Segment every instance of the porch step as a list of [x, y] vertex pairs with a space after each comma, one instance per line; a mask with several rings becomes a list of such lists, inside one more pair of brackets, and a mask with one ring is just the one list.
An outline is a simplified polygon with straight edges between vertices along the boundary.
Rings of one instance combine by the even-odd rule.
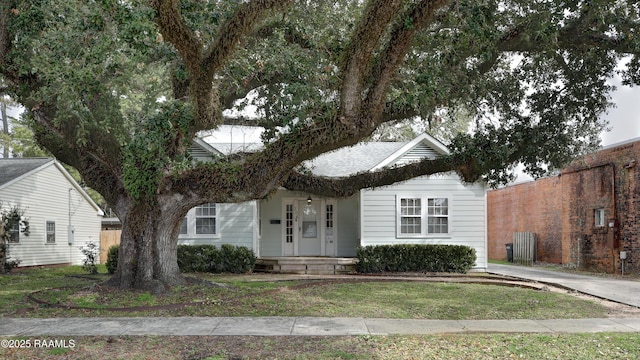
[[290, 274], [328, 275], [343, 274], [355, 274], [355, 264], [357, 260], [354, 258], [337, 258], [315, 257], [282, 257], [280, 258], [274, 257], [272, 258], [261, 258], [257, 259], [254, 269], [255, 272], [283, 273]]

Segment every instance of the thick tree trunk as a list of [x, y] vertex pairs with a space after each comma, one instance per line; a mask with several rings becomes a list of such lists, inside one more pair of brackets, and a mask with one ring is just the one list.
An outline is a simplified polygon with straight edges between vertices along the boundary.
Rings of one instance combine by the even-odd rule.
[[122, 289], [140, 289], [158, 293], [165, 292], [168, 287], [185, 284], [185, 279], [180, 273], [177, 262], [177, 242], [180, 224], [186, 210], [176, 207], [159, 207], [158, 202], [155, 198], [153, 201], [148, 201], [131, 206], [122, 218], [123, 228], [118, 259], [118, 267], [115, 274], [107, 283]]

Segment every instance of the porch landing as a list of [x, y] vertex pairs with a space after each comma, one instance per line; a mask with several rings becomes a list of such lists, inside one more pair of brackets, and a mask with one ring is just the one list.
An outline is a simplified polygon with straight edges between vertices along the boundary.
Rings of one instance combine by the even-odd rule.
[[356, 258], [321, 257], [312, 257], [296, 256], [294, 257], [261, 257], [256, 260], [254, 271], [259, 272], [298, 274], [323, 275], [350, 274], [354, 274], [355, 270]]

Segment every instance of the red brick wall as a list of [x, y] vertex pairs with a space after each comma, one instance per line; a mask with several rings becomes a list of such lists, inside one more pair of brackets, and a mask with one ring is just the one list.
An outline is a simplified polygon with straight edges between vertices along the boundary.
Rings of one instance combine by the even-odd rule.
[[[576, 170], [569, 170], [562, 174], [563, 208], [562, 214], [563, 222], [563, 232], [562, 243], [564, 264], [573, 264], [579, 267], [608, 272], [614, 272], [614, 257], [615, 249], [613, 241], [614, 229], [608, 227], [609, 220], [614, 218], [613, 182], [614, 178], [614, 164], [605, 163], [589, 168], [580, 168]], [[605, 227], [595, 227], [595, 209], [604, 209], [605, 217]]]
[[506, 260], [506, 252], [505, 243], [513, 243], [513, 232], [531, 232], [535, 233], [538, 249], [538, 261], [561, 263], [561, 205], [560, 180], [556, 177], [552, 177], [533, 182], [526, 183], [488, 192], [488, 238], [489, 250], [488, 255], [490, 260]]
[[[640, 271], [640, 140], [605, 149], [576, 161], [562, 171], [562, 175], [492, 191], [488, 195], [488, 229], [489, 259], [506, 259], [504, 243], [511, 242], [513, 232], [522, 231], [534, 232], [538, 241], [538, 261], [559, 263], [608, 272], [620, 272], [619, 251], [627, 251], [628, 259], [624, 267], [630, 271]], [[605, 210], [605, 227], [595, 227], [595, 211], [598, 207]], [[617, 228], [609, 228], [609, 221], [617, 220]]]
[[[579, 266], [594, 268], [609, 272], [620, 272], [619, 251], [626, 251], [629, 257], [625, 266], [628, 270], [640, 271], [640, 230], [638, 201], [640, 201], [640, 162], [640, 141], [636, 141], [617, 146], [608, 148], [586, 157], [569, 168], [565, 171], [580, 171], [582, 178], [587, 182], [585, 189], [587, 195], [583, 196], [584, 203], [580, 206], [586, 210], [598, 204], [605, 204], [605, 212], [608, 220], [617, 220], [619, 227], [600, 229], [579, 228], [575, 222], [571, 224], [574, 235], [584, 234], [585, 249], [582, 253], [582, 262]], [[604, 192], [594, 191], [601, 187]]]

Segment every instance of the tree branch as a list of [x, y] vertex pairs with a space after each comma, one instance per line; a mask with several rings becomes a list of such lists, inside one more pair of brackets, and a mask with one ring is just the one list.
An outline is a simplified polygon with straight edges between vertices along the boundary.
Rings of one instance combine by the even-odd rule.
[[430, 24], [435, 18], [436, 11], [446, 4], [449, 0], [423, 0], [408, 11], [406, 15], [401, 17], [401, 21], [397, 22], [395, 27], [392, 31], [390, 38], [378, 64], [372, 71], [369, 78], [376, 79], [366, 98], [366, 105], [362, 108], [368, 111], [379, 112], [382, 108], [389, 85], [392, 79], [409, 48], [412, 40], [415, 33]]
[[[557, 45], [560, 49], [576, 49], [586, 47], [596, 47], [605, 50], [613, 50], [619, 53], [636, 54], [640, 53], [637, 45], [634, 36], [618, 37], [606, 34], [610, 29], [594, 19], [595, 6], [585, 5], [579, 17], [568, 22], [565, 26], [558, 30], [556, 41]], [[536, 19], [525, 18], [521, 23], [505, 31], [497, 43], [498, 50], [502, 51], [533, 52], [548, 48], [547, 40], [537, 40], [527, 33], [528, 24]], [[616, 18], [617, 24], [627, 29], [636, 29], [640, 27], [639, 21], [628, 21]]]
[[10, 47], [10, 40], [7, 27], [8, 23], [7, 17], [10, 16], [10, 4], [7, 2], [3, 2], [0, 6], [0, 67], [1, 69], [5, 57]]
[[11, 16], [18, 16], [15, 12], [16, 1], [3, 1], [0, 5], [0, 71], [6, 78], [16, 82], [18, 77], [17, 73], [10, 72], [5, 65], [7, 60], [6, 57], [10, 51], [12, 46], [12, 39], [8, 27]]
[[301, 48], [315, 51], [316, 47], [306, 35], [294, 28], [294, 26], [284, 21], [275, 21], [260, 28], [255, 32], [255, 36], [258, 37], [266, 38], [273, 35], [276, 29], [284, 29], [284, 38], [289, 44], [293, 44], [298, 46]]
[[454, 162], [451, 157], [441, 157], [436, 159], [428, 159], [398, 167], [385, 168], [374, 172], [362, 172], [347, 177], [337, 178], [324, 177], [292, 172], [284, 182], [283, 185], [286, 189], [293, 191], [302, 191], [321, 196], [334, 197], [347, 197], [356, 193], [361, 189], [381, 187], [408, 180], [416, 177], [454, 171], [463, 172], [463, 168], [466, 164]]
[[412, 107], [407, 105], [397, 106], [392, 103], [387, 103], [384, 110], [381, 115], [380, 119], [380, 123], [386, 123], [399, 121], [412, 118], [421, 115], [416, 109]]
[[293, 0], [254, 0], [242, 4], [230, 19], [222, 25], [214, 41], [210, 46], [202, 61], [201, 66], [206, 69], [207, 73], [212, 75], [221, 69], [228, 60], [240, 42], [248, 33], [252, 31], [257, 23], [264, 18], [267, 12], [276, 9], [284, 8], [290, 4]]
[[200, 64], [201, 54], [203, 46], [200, 40], [195, 34], [185, 23], [179, 10], [179, 6], [180, 0], [152, 0], [151, 5], [157, 12], [156, 20], [163, 38], [170, 42], [177, 50], [190, 71], [196, 71]]
[[[292, 0], [257, 0], [246, 2], [240, 5], [231, 18], [222, 24], [214, 41], [209, 44], [205, 53], [201, 43], [191, 30], [186, 27], [177, 8], [177, 0], [156, 0], [155, 7], [158, 12], [158, 23], [162, 30], [163, 36], [167, 33], [168, 39], [178, 50], [189, 71], [190, 76], [189, 95], [195, 108], [195, 120], [190, 132], [194, 133], [199, 130], [215, 128], [223, 122], [221, 115], [221, 106], [217, 87], [214, 83], [214, 75], [221, 70], [236, 49], [241, 40], [246, 36], [265, 15], [268, 11], [286, 6]], [[174, 31], [178, 34], [168, 35]]]
[[351, 38], [351, 42], [345, 52], [343, 63], [340, 67], [343, 77], [341, 96], [341, 119], [344, 123], [355, 122], [352, 126], [356, 127], [362, 108], [361, 96], [365, 77], [371, 66], [372, 55], [377, 47], [388, 25], [401, 5], [401, 1], [375, 0], [368, 3], [360, 20], [357, 25]]
[[[75, 137], [67, 134], [61, 129], [53, 125], [52, 116], [47, 114], [52, 111], [41, 105], [30, 109], [35, 119], [37, 126], [33, 127], [34, 134], [37, 140], [59, 160], [77, 169], [89, 186], [103, 195], [108, 203], [115, 204], [116, 198], [109, 198], [109, 195], [124, 194], [124, 186], [119, 165], [112, 161], [119, 161], [120, 146], [113, 135], [98, 131], [90, 134], [97, 136], [87, 140], [84, 146], [74, 142]], [[113, 152], [107, 156], [101, 152]]]

